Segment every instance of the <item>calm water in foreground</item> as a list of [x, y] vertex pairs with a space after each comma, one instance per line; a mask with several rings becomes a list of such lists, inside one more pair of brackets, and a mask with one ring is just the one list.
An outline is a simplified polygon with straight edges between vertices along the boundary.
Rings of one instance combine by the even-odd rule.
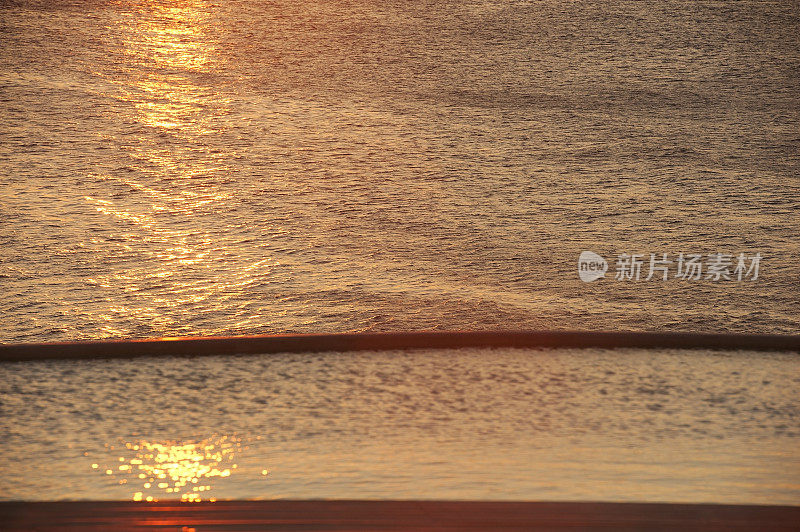
[[506, 349], [275, 355], [115, 361], [62, 361], [0, 365], [0, 393], [2, 397], [0, 481], [3, 499], [290, 498], [400, 498], [548, 500], [663, 501], [800, 504], [800, 406], [800, 357], [793, 353], [616, 350], [522, 350]]

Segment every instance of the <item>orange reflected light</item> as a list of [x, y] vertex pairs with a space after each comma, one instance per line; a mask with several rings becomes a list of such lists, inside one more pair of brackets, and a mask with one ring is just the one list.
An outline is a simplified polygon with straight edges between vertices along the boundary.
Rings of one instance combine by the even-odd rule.
[[200, 441], [177, 442], [173, 441], [159, 442], [147, 441], [125, 442], [124, 446], [129, 452], [129, 456], [120, 456], [115, 464], [100, 467], [97, 463], [91, 464], [92, 469], [99, 470], [106, 475], [113, 475], [115, 479], [120, 477], [118, 484], [132, 484], [132, 501], [158, 501], [158, 497], [162, 491], [168, 498], [179, 498], [183, 501], [196, 502], [203, 500], [216, 501], [216, 498], [206, 496], [212, 488], [213, 479], [229, 477], [237, 465], [232, 461], [241, 448], [241, 439], [234, 436], [223, 435], [210, 437]]

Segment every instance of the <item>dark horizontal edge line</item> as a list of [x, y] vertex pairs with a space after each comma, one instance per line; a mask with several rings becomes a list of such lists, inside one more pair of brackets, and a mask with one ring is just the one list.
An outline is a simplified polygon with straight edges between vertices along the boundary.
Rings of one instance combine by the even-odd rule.
[[471, 530], [703, 530], [795, 530], [800, 514], [799, 506], [782, 506], [710, 504], [486, 501], [438, 501], [276, 500], [272, 501], [226, 501], [194, 503], [163, 501], [152, 503], [117, 501], [0, 502], [0, 519], [9, 530], [26, 530], [57, 527], [98, 530], [121, 529], [161, 529], [184, 526], [232, 529], [307, 530]]
[[0, 344], [0, 362], [25, 361], [52, 359], [127, 358], [145, 356], [201, 356], [231, 354], [256, 354], [336, 351], [434, 349], [477, 347], [558, 348], [663, 348], [743, 350], [800, 351], [800, 335], [695, 333], [681, 332], [523, 331], [425, 331], [421, 332], [356, 333], [211, 337], [190, 337], [43, 343]]

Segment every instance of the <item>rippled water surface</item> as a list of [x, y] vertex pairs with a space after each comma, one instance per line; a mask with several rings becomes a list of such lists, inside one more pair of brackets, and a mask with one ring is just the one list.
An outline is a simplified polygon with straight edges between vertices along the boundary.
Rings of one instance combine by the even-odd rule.
[[800, 504], [800, 406], [800, 358], [794, 353], [614, 350], [465, 350], [307, 354], [112, 361], [60, 361], [0, 365], [0, 394], [2, 398], [0, 482], [4, 499], [273, 498], [395, 498], [727, 502]]
[[[798, 97], [800, 26], [793, 2], [482, 0], [407, 1], [335, 0], [197, 0], [99, 1], [22, 0], [0, 4], [0, 304], [2, 341], [36, 341], [102, 337], [379, 330], [513, 328], [642, 329], [791, 332], [798, 329], [800, 203]], [[757, 282], [601, 281], [585, 286], [577, 277], [576, 260], [581, 250], [593, 250], [612, 260], [618, 253], [761, 253], [764, 258]]]
[[[796, 1], [344, 0], [0, 0], [0, 342], [191, 335], [444, 329], [622, 329], [796, 333], [800, 324], [800, 167], [800, 23]], [[0, 364], [0, 497], [29, 499], [248, 498], [297, 497], [638, 500], [800, 503], [797, 355], [753, 353], [468, 350], [118, 361]], [[579, 281], [576, 261], [585, 249], [610, 260], [621, 253], [762, 255], [758, 280]]]

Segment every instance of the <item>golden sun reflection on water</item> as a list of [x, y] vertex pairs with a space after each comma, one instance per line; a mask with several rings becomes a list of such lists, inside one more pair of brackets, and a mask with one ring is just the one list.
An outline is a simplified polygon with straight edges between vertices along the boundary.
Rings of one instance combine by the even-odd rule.
[[195, 82], [194, 75], [211, 71], [214, 61], [216, 43], [205, 34], [211, 17], [204, 2], [183, 2], [172, 5], [153, 5], [146, 14], [121, 20], [119, 25], [124, 42], [125, 63], [129, 65], [128, 76], [121, 81], [122, 100], [129, 102], [138, 110], [138, 122], [159, 130], [172, 130], [183, 133], [200, 134], [208, 132], [208, 111], [213, 108], [217, 113], [227, 104], [210, 88]]
[[[119, 485], [129, 485], [132, 491], [131, 497], [133, 501], [157, 501], [162, 497], [190, 502], [205, 500], [217, 501], [210, 493], [216, 480], [229, 477], [239, 467], [234, 460], [242, 449], [242, 439], [235, 436], [214, 436], [198, 441], [153, 441], [141, 440], [123, 443], [119, 448], [123, 455], [118, 457], [116, 462], [109, 464], [92, 463], [90, 468], [115, 479]], [[112, 450], [116, 447], [108, 446]]]
[[[116, 35], [110, 50], [116, 67], [103, 75], [113, 88], [110, 95], [117, 103], [114, 112], [125, 126], [124, 131], [111, 130], [100, 133], [106, 141], [119, 148], [118, 166], [85, 175], [91, 190], [82, 199], [105, 218], [97, 223], [110, 230], [87, 239], [86, 249], [111, 257], [109, 267], [86, 282], [111, 293], [108, 300], [124, 297], [123, 304], [111, 306], [101, 305], [79, 310], [81, 319], [101, 323], [104, 336], [158, 336], [166, 334], [210, 334], [202, 316], [213, 313], [220, 296], [254, 281], [235, 277], [228, 263], [232, 255], [220, 237], [227, 227], [205, 222], [220, 212], [228, 212], [235, 192], [225, 185], [231, 151], [209, 148], [209, 137], [217, 138], [226, 131], [231, 99], [212, 80], [220, 62], [216, 5], [204, 0], [151, 0], [118, 12], [108, 29]], [[185, 316], [176, 316], [171, 309], [187, 304], [201, 311], [197, 326], [187, 326]], [[127, 319], [137, 323], [127, 330], [116, 325]]]

